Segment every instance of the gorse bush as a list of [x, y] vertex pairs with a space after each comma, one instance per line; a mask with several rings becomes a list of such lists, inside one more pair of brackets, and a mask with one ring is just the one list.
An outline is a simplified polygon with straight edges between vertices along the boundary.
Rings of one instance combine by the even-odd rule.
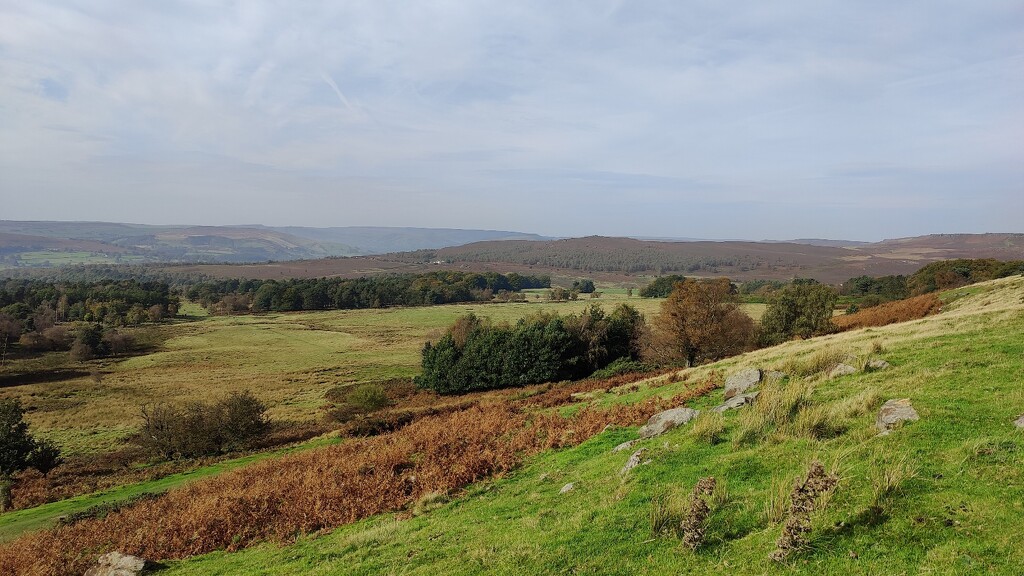
[[166, 459], [189, 458], [218, 454], [228, 451], [246, 448], [267, 430], [269, 424], [265, 415], [266, 406], [248, 391], [241, 393], [234, 393], [224, 399], [211, 403], [194, 402], [178, 407], [162, 404], [142, 407], [143, 426], [136, 440], [149, 454]]
[[620, 305], [607, 315], [598, 305], [592, 305], [577, 317], [542, 314], [523, 319], [513, 326], [493, 326], [472, 314], [459, 319], [439, 341], [425, 344], [422, 353], [422, 373], [416, 380], [418, 386], [447, 394], [489, 389], [515, 387], [538, 383], [583, 378], [619, 358], [636, 359], [644, 320], [635, 309], [627, 305]]

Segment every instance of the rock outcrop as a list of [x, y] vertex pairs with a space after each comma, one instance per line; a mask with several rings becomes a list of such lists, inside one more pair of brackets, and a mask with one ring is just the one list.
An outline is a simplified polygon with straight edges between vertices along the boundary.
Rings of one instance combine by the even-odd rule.
[[830, 378], [836, 378], [856, 373], [857, 369], [854, 367], [844, 363], [840, 363], [835, 366], [829, 371], [828, 376]]
[[736, 409], [748, 404], [752, 404], [760, 393], [756, 391], [750, 393], [734, 396], [721, 405], [715, 407], [712, 410], [716, 412], [724, 412], [732, 409]]
[[620, 475], [625, 475], [632, 469], [640, 465], [642, 456], [646, 452], [646, 448], [640, 448], [632, 454], [620, 471]]
[[888, 434], [894, 427], [903, 422], [910, 421], [916, 421], [920, 419], [918, 414], [912, 405], [910, 399], [905, 398], [903, 399], [893, 399], [886, 401], [880, 409], [876, 421], [876, 426], [879, 430], [881, 434]]
[[886, 361], [882, 359], [872, 359], [866, 364], [866, 368], [873, 371], [876, 370], [883, 370], [889, 368], [890, 364]]
[[648, 421], [639, 431], [639, 435], [641, 439], [651, 438], [662, 434], [667, 431], [679, 426], [685, 424], [697, 416], [699, 412], [693, 409], [685, 407], [680, 407], [667, 410], [654, 415]]
[[758, 368], [752, 368], [743, 370], [733, 374], [726, 379], [724, 396], [726, 400], [743, 393], [754, 386], [761, 382], [764, 373]]

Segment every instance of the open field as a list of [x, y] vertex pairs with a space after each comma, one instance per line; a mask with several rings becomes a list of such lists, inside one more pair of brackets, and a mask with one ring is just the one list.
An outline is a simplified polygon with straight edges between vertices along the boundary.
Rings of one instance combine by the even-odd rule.
[[[823, 354], [852, 354], [862, 360], [872, 356], [888, 359], [892, 368], [829, 380], [818, 374], [788, 383], [810, 385], [813, 392], [790, 422], [781, 422], [758, 441], [736, 443], [739, 433], [751, 420], [749, 409], [725, 414], [724, 442], [710, 445], [683, 428], [640, 444], [651, 462], [622, 479], [617, 472], [629, 453], [610, 453], [611, 446], [635, 437], [632, 429], [611, 429], [578, 447], [544, 453], [506, 477], [476, 485], [425, 513], [382, 514], [287, 546], [270, 544], [235, 553], [220, 552], [172, 564], [166, 574], [557, 574], [694, 573], [767, 574], [1018, 574], [1024, 554], [1016, 536], [1024, 526], [1024, 436], [1010, 424], [1024, 409], [1024, 340], [1024, 279], [1017, 277], [989, 283], [953, 302], [942, 314], [917, 321], [781, 345], [690, 371], [691, 380], [710, 370], [730, 371], [741, 367], [792, 368]], [[782, 497], [813, 458], [840, 473], [840, 483], [825, 509], [814, 516], [810, 547], [780, 567], [767, 558], [781, 530], [780, 518], [771, 518], [771, 499]], [[651, 534], [651, 501], [667, 494], [682, 499], [698, 478], [711, 474], [727, 486], [727, 495], [713, 507], [705, 545], [695, 553], [683, 550], [675, 536]], [[922, 417], [887, 436], [876, 436], [873, 414], [881, 400], [909, 397]], [[683, 385], [657, 380], [630, 394], [595, 394], [587, 402], [598, 405], [636, 402], [649, 395], [670, 395]], [[806, 416], [825, 410], [840, 429], [825, 434], [803, 427]], [[694, 405], [703, 409], [721, 401], [721, 392]], [[558, 492], [569, 481], [576, 487], [566, 495]]]
[[[1013, 574], [1024, 557], [1012, 536], [1023, 527], [1021, 508], [1004, 504], [1024, 501], [1021, 460], [1024, 442], [1010, 423], [1024, 408], [1020, 377], [1024, 370], [1024, 278], [1015, 277], [942, 294], [947, 304], [942, 314], [911, 322], [790, 343], [682, 372], [682, 380], [661, 377], [616, 389], [597, 388], [559, 411], [567, 416], [583, 409], [604, 410], [675, 395], [714, 372], [754, 366], [793, 373], [784, 389], [805, 389], [790, 415], [765, 428], [756, 417], [762, 404], [725, 415], [721, 443], [710, 444], [683, 428], [642, 444], [651, 462], [622, 479], [617, 472], [628, 453], [611, 454], [608, 448], [633, 436], [633, 428], [612, 428], [577, 447], [539, 454], [516, 471], [453, 493], [414, 513], [382, 514], [288, 546], [270, 545], [171, 563], [168, 574], [331, 573], [557, 573], [573, 571], [602, 574], [677, 571], [759, 574], [776, 570], [767, 558], [782, 527], [766, 513], [811, 459], [818, 458], [841, 475], [841, 483], [825, 511], [816, 515], [810, 549], [799, 552], [789, 564], [792, 572], [823, 574], [872, 573]], [[651, 502], [666, 495], [681, 499], [698, 477], [711, 474], [727, 485], [727, 493], [714, 506], [705, 546], [696, 553], [683, 552], [676, 537], [650, 533]], [[312, 314], [325, 323], [311, 328], [308, 318], [297, 324], [307, 330], [356, 332], [359, 327], [380, 333], [429, 330], [430, 318], [450, 307], [364, 312], [419, 313], [421, 317], [353, 322], [329, 313]], [[873, 430], [874, 411], [884, 399], [909, 397], [923, 418], [881, 438]], [[859, 367], [870, 357], [884, 357], [892, 368], [829, 380], [819, 370], [824, 358], [843, 358]], [[720, 392], [693, 401], [694, 408], [706, 409], [721, 401]], [[895, 477], [895, 487], [879, 488], [882, 477]], [[537, 306], [583, 307], [588, 301]], [[567, 495], [557, 493], [569, 481], [577, 487]], [[213, 318], [187, 327], [239, 319]], [[513, 318], [514, 304], [497, 308]], [[311, 314], [282, 315], [300, 319]]]
[[[471, 312], [496, 322], [513, 322], [526, 315], [544, 311], [575, 314], [595, 302], [608, 309], [621, 302], [628, 302], [649, 317], [658, 312], [661, 300], [628, 297], [621, 291], [595, 299], [586, 298], [569, 302], [547, 302], [529, 295], [527, 303], [489, 304], [464, 304], [428, 307], [291, 313], [202, 318], [203, 309], [186, 305], [181, 311], [196, 320], [158, 327], [162, 344], [152, 353], [125, 359], [72, 364], [64, 353], [26, 362], [41, 372], [64, 366], [72, 377], [0, 388], [0, 397], [20, 397], [28, 409], [27, 419], [34, 430], [58, 442], [70, 454], [113, 449], [140, 425], [139, 407], [145, 403], [208, 400], [236, 391], [251, 390], [269, 405], [271, 418], [306, 422], [320, 417], [324, 392], [332, 386], [413, 376], [419, 371], [420, 351], [425, 341], [437, 337], [458, 317]], [[754, 317], [763, 312], [763, 305], [745, 305]], [[6, 370], [23, 368], [15, 363]]]

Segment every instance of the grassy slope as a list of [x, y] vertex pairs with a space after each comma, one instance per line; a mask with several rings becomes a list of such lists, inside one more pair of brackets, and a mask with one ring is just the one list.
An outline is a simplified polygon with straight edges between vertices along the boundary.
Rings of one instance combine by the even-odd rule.
[[[1024, 436], [1010, 424], [1024, 409], [1024, 338], [1024, 278], [992, 282], [950, 306], [942, 315], [900, 325], [786, 344], [698, 370], [752, 366], [775, 367], [822, 350], [843, 350], [865, 357], [877, 343], [893, 368], [828, 380], [815, 378], [814, 402], [828, 406], [872, 388], [884, 399], [910, 397], [922, 418], [882, 438], [873, 433], [874, 409], [850, 420], [844, 435], [822, 441], [782, 430], [753, 445], [735, 446], [728, 441], [712, 446], [696, 442], [684, 429], [644, 442], [652, 462], [636, 469], [624, 483], [616, 475], [629, 453], [611, 454], [609, 448], [635, 435], [632, 430], [610, 430], [576, 448], [544, 454], [510, 476], [475, 486], [445, 506], [409, 520], [384, 514], [289, 546], [265, 545], [234, 554], [216, 553], [171, 565], [166, 574], [482, 574], [629, 573], [1018, 574], [1024, 555], [1018, 536], [1024, 527]], [[840, 468], [843, 481], [825, 511], [816, 516], [811, 550], [795, 557], [785, 569], [766, 559], [782, 527], [765, 519], [764, 506], [780, 485], [786, 488], [814, 457]], [[684, 552], [676, 538], [651, 536], [649, 519], [652, 497], [667, 493], [685, 494], [699, 477], [711, 475], [727, 483], [730, 499], [713, 513], [706, 545], [697, 553]], [[884, 515], [872, 514], [872, 478], [905, 456], [918, 471], [884, 507]], [[674, 385], [654, 385], [629, 395], [597, 397], [594, 402], [631, 401], [650, 394], [671, 395]], [[734, 435], [745, 411], [726, 415], [727, 436]], [[560, 487], [576, 481], [577, 490], [559, 496]]]

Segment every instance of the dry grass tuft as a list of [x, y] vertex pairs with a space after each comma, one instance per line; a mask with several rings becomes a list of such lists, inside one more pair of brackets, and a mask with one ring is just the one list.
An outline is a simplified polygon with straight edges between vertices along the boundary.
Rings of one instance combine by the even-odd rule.
[[720, 412], [716, 412], [711, 410], [705, 410], [696, 418], [689, 431], [692, 436], [698, 441], [712, 445], [716, 444], [722, 441], [726, 429], [724, 416]]
[[764, 438], [770, 431], [790, 422], [798, 413], [801, 408], [809, 404], [813, 388], [811, 383], [799, 380], [792, 380], [784, 383], [767, 384], [763, 386], [757, 400], [751, 408], [742, 412], [739, 419], [739, 429], [732, 442], [737, 446]]
[[779, 370], [793, 377], [809, 377], [826, 373], [838, 364], [845, 362], [850, 354], [846, 350], [838, 348], [824, 348], [804, 357], [787, 359]]
[[902, 491], [905, 482], [917, 477], [918, 473], [916, 467], [913, 463], [909, 454], [887, 455], [880, 452], [875, 455], [875, 464], [870, 468], [869, 477], [872, 488], [872, 507], [883, 508], [890, 503], [891, 499]]

